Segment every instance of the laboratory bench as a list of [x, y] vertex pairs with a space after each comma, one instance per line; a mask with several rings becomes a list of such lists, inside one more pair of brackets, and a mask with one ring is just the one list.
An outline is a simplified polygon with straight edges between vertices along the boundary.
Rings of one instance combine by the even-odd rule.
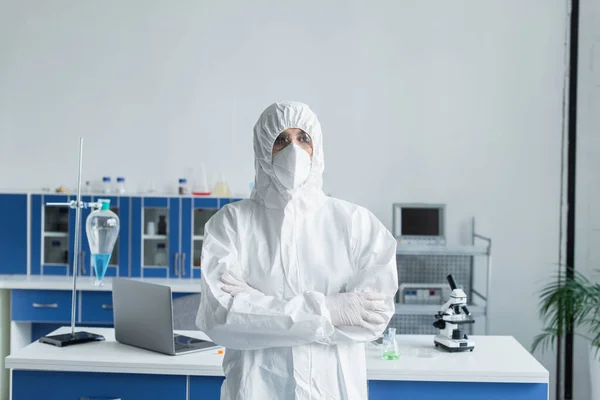
[[[2, 322], [6, 326], [10, 325], [10, 352], [15, 351], [51, 332], [60, 326], [69, 325], [71, 320], [72, 291], [73, 277], [65, 276], [6, 275], [0, 275], [0, 297], [10, 306], [3, 309]], [[112, 277], [104, 278], [104, 283], [101, 287], [93, 285], [94, 277], [78, 277], [77, 282], [76, 324], [109, 327], [113, 327], [112, 284]], [[181, 279], [171, 278], [129, 278], [136, 280], [170, 286], [174, 299], [180, 299], [187, 296], [200, 294], [200, 279], [194, 278]]]
[[[12, 400], [43, 398], [47, 400], [93, 398], [130, 400], [143, 399], [200, 400], [219, 399], [223, 375], [222, 365], [223, 356], [217, 349], [176, 356], [170, 356], [118, 343], [114, 338], [114, 328], [84, 328], [87, 331], [99, 333], [107, 339], [103, 342], [89, 343], [63, 348], [35, 342], [13, 353], [5, 359], [5, 367], [12, 371]], [[417, 398], [421, 400], [430, 400], [457, 396], [464, 400], [526, 400], [548, 400], [548, 371], [511, 336], [473, 336], [476, 348], [473, 352], [449, 353], [437, 350], [433, 344], [433, 335], [398, 335], [397, 339], [401, 353], [400, 360], [382, 360], [380, 346], [373, 343], [366, 344], [369, 399]], [[180, 331], [179, 333], [202, 339], [207, 337], [198, 331]], [[55, 333], [68, 333], [69, 327], [61, 327]]]
[[[62, 326], [70, 325], [71, 316], [73, 276], [39, 275], [0, 275], [0, 369], [6, 355], [15, 353], [15, 352]], [[112, 287], [112, 277], [104, 278], [104, 285], [100, 287], [93, 284], [94, 278], [89, 276], [82, 276], [77, 279], [76, 307], [75, 320], [77, 327], [82, 325], [109, 328], [113, 326]], [[132, 277], [136, 280], [170, 286], [174, 301], [174, 319], [177, 326], [184, 326], [188, 329], [195, 329], [194, 322], [199, 302], [200, 278], [150, 278]], [[4, 369], [0, 374], [0, 400], [8, 399], [9, 385], [8, 371]]]

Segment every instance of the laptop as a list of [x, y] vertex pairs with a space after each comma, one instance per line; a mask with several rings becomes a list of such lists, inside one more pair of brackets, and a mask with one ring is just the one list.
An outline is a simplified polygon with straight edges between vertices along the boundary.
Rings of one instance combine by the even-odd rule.
[[177, 355], [219, 348], [216, 344], [210, 341], [174, 334], [172, 297], [171, 288], [167, 286], [121, 278], [112, 278], [112, 289], [115, 337], [118, 342], [129, 345], [171, 355]]

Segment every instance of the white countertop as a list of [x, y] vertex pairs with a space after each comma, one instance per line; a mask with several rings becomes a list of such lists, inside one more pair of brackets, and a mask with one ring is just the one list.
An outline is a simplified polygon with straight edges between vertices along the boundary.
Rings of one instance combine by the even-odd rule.
[[[0, 275], [0, 289], [31, 289], [54, 290], [72, 290], [73, 276], [29, 275]], [[200, 279], [182, 278], [172, 278], [168, 279], [160, 278], [130, 278], [136, 280], [170, 286], [173, 292], [194, 293], [200, 293]], [[104, 278], [104, 285], [101, 287], [94, 286], [93, 282], [95, 278], [88, 276], [78, 276], [77, 281], [77, 289], [85, 291], [112, 291], [112, 278], [108, 277]]]
[[[475, 352], [457, 353], [447, 353], [436, 350], [433, 345], [432, 336], [418, 335], [398, 335], [398, 341], [402, 355], [399, 360], [389, 361], [380, 359], [381, 349], [372, 344], [367, 344], [367, 361], [368, 379], [374, 380], [437, 381], [548, 383], [549, 375], [547, 370], [511, 336], [471, 336], [475, 343]], [[102, 334], [107, 340], [103, 342], [90, 343], [61, 348], [35, 342], [6, 357], [5, 368], [32, 370], [101, 372], [209, 376], [223, 376], [222, 363], [223, 356], [214, 350], [177, 356], [169, 356], [117, 343], [114, 339], [114, 330], [110, 328], [78, 328], [76, 329]], [[198, 338], [207, 338], [200, 331], [182, 331], [179, 333]], [[67, 333], [70, 327], [59, 328], [55, 333]]]

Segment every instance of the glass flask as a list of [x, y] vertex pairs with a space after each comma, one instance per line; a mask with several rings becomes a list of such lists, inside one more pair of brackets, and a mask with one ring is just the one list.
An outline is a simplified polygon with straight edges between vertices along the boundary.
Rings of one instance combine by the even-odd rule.
[[87, 218], [86, 223], [86, 231], [92, 258], [92, 263], [96, 278], [94, 285], [99, 286], [103, 286], [103, 279], [110, 260], [113, 249], [119, 234], [120, 224], [119, 218], [115, 213], [110, 210], [110, 200], [99, 199], [102, 208], [94, 210]]
[[386, 360], [396, 360], [400, 358], [400, 353], [396, 339], [396, 328], [389, 328], [383, 339], [383, 349], [382, 358]]

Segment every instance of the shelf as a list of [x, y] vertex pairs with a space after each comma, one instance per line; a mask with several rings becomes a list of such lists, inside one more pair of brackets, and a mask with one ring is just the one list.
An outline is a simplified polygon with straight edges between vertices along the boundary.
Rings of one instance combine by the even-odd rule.
[[44, 232], [43, 235], [44, 237], [59, 238], [66, 238], [68, 237], [68, 233], [64, 232]]
[[488, 249], [484, 247], [457, 245], [450, 246], [438, 245], [423, 245], [401, 244], [397, 244], [397, 255], [446, 255], [469, 256], [484, 256], [488, 254]]
[[193, 238], [194, 241], [200, 241], [204, 240], [204, 235], [194, 235]]
[[143, 235], [143, 239], [146, 240], [167, 240], [169, 236], [165, 235]]
[[[403, 304], [395, 303], [395, 315], [431, 315], [433, 320], [435, 315], [440, 310], [442, 305], [429, 305], [407, 304]], [[467, 306], [469, 310], [473, 316], [484, 316], [486, 312], [486, 307], [478, 305], [472, 304]]]

